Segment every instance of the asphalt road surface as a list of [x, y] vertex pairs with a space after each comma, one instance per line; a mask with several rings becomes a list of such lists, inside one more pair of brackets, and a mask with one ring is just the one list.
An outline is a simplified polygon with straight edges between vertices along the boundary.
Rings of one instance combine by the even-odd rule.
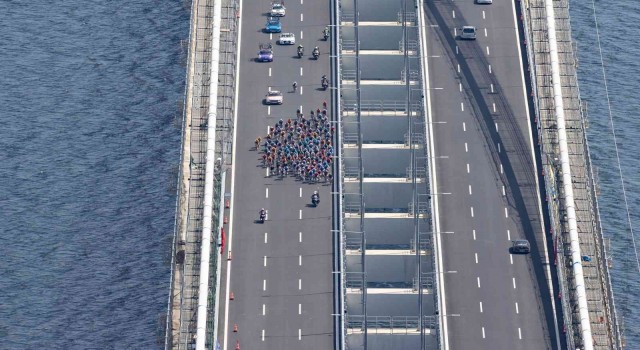
[[[528, 116], [513, 5], [511, 1], [495, 0], [493, 5], [475, 5], [472, 0], [456, 2], [428, 0], [426, 8], [431, 104], [434, 133], [435, 157], [446, 156], [435, 160], [438, 185], [434, 193], [452, 193], [438, 196], [441, 229], [442, 233], [443, 271], [457, 271], [444, 274], [449, 349], [556, 349], [556, 331], [549, 292], [544, 273], [544, 246]], [[512, 240], [526, 238], [532, 242], [532, 253], [528, 255], [511, 255], [508, 250]], [[463, 24], [477, 26], [477, 41], [463, 41], [455, 37]]]
[[[297, 43], [293, 46], [281, 46], [276, 44], [279, 34], [262, 33], [271, 3], [266, 0], [255, 2], [243, 2], [241, 13], [240, 65], [238, 99], [232, 193], [232, 210], [228, 239], [233, 258], [223, 269], [221, 296], [227, 295], [226, 300], [221, 298], [221, 345], [223, 349], [235, 349], [238, 341], [242, 349], [329, 349], [333, 347], [332, 307], [333, 299], [332, 277], [331, 188], [330, 183], [306, 184], [291, 178], [268, 177], [266, 169], [261, 166], [260, 154], [254, 150], [254, 139], [266, 136], [268, 125], [273, 125], [280, 119], [295, 118], [298, 107], [307, 115], [311, 109], [321, 108], [324, 100], [330, 101], [330, 91], [321, 91], [321, 75], [330, 75], [329, 42], [322, 41], [322, 30], [329, 22], [329, 2], [297, 0], [285, 2], [287, 13], [281, 20], [283, 32], [295, 33]], [[255, 63], [259, 43], [273, 43], [274, 63]], [[262, 103], [269, 88], [282, 91], [284, 95], [284, 105], [268, 107]], [[310, 196], [314, 190], [320, 191], [321, 202], [318, 208], [310, 208]], [[256, 222], [260, 208], [268, 209], [268, 220], [263, 224]], [[305, 46], [305, 56], [299, 60], [296, 49], [298, 42]], [[320, 59], [314, 60], [310, 57], [314, 46], [319, 46], [321, 53]], [[297, 91], [291, 91], [294, 80], [298, 85]], [[235, 300], [227, 299], [232, 292]]]

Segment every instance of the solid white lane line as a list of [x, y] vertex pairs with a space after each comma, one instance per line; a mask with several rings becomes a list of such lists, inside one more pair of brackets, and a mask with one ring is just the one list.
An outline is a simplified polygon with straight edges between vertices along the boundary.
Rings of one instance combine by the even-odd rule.
[[481, 314], [482, 312], [483, 314], [483, 304], [480, 300], [479, 305]]
[[518, 331], [519, 339], [522, 339], [521, 329], [519, 326]]
[[267, 188], [269, 187], [265, 188], [265, 198], [268, 198], [269, 194], [269, 189]]
[[472, 230], [473, 236], [473, 240], [476, 240], [476, 230]]
[[486, 38], [488, 36], [487, 32], [487, 28], [484, 28], [484, 33]]
[[302, 195], [302, 189], [300, 186], [299, 192], [299, 196], [301, 199]]
[[493, 112], [495, 113], [496, 111], [496, 107], [495, 103], [492, 103]]
[[508, 208], [505, 207], [505, 217], [508, 218]]
[[298, 284], [298, 289], [301, 290], [301, 279], [299, 279]]
[[485, 329], [486, 328], [482, 327], [482, 335], [483, 339], [486, 338], [485, 335]]
[[463, 131], [466, 131], [466, 124], [467, 123], [463, 122]]
[[485, 15], [485, 11], [483, 9], [482, 14], [483, 19], [486, 19]]
[[461, 107], [461, 111], [464, 111], [464, 106], [463, 102], [460, 103]]
[[465, 152], [468, 152], [468, 145], [465, 141]]
[[264, 256], [264, 264], [263, 262], [265, 268], [267, 265], [267, 256]]
[[301, 244], [302, 240], [302, 232], [299, 232], [299, 241]]
[[486, 51], [487, 55], [490, 55], [490, 50], [488, 45], [486, 48]]
[[303, 19], [303, 13], [301, 13], [300, 16], [300, 20], [302, 23]]
[[500, 174], [503, 174], [503, 166], [504, 165], [500, 164]]
[[516, 301], [515, 304], [516, 313], [519, 314], [519, 309], [518, 304]]
[[265, 330], [263, 329], [261, 333], [261, 338], [263, 342], [265, 339]]
[[299, 218], [301, 221], [302, 217], [302, 211], [300, 208], [299, 213]]
[[492, 70], [491, 65], [488, 65], [488, 69], [490, 74], [492, 73]]
[[266, 291], [266, 279], [264, 279], [263, 282], [263, 291]]
[[263, 316], [266, 315], [266, 306], [264, 303], [262, 306], [262, 314]]
[[301, 329], [298, 329], [298, 340], [301, 340]]
[[300, 76], [303, 76], [303, 67], [300, 67]]
[[474, 217], [474, 210], [472, 206], [470, 207], [471, 217]]
[[298, 314], [301, 314], [301, 305], [299, 302], [298, 309]]
[[478, 288], [481, 288], [480, 278], [478, 276], [477, 278], [477, 282]]
[[478, 255], [479, 254], [475, 253], [475, 261], [477, 265], [478, 263]]
[[267, 244], [268, 242], [268, 234], [269, 233], [265, 232], [264, 237], [264, 243]]
[[303, 265], [302, 264], [302, 257], [303, 256], [299, 255], [299, 266]]
[[467, 173], [470, 173], [470, 166], [467, 162]]
[[516, 289], [516, 282], [514, 276], [512, 279], [513, 284], [513, 288]]
[[472, 188], [470, 184], [469, 187], [469, 195], [472, 195]]
[[510, 235], [510, 230], [507, 230], [507, 234], [509, 242], [511, 240]]
[[268, 113], [266, 114], [271, 115], [271, 106], [268, 106]]
[[513, 264], [513, 257], [510, 253], [509, 258], [510, 256], [510, 264]]

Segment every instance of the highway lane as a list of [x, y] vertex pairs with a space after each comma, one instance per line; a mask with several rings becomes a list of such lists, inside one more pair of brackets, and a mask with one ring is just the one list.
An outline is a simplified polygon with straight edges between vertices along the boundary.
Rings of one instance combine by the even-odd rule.
[[[433, 121], [446, 123], [434, 124], [435, 156], [448, 156], [448, 160], [437, 160], [438, 187], [434, 192], [452, 194], [439, 196], [441, 230], [455, 233], [442, 235], [444, 271], [458, 271], [445, 277], [449, 345], [451, 349], [546, 349], [555, 345], [547, 286], [534, 267], [541, 264], [538, 254], [513, 256], [508, 253], [511, 239], [532, 238], [542, 235], [536, 195], [531, 195], [532, 184], [521, 181], [534, 174], [523, 83], [521, 72], [512, 4], [507, 1], [496, 1], [490, 6], [478, 6], [469, 1], [448, 5], [429, 6], [432, 12], [439, 11], [444, 20], [437, 21], [436, 16], [426, 16], [440, 27], [428, 31], [429, 64]], [[442, 44], [450, 45], [455, 26], [461, 23], [478, 27], [477, 41], [457, 42], [458, 54], [452, 49], [447, 52]], [[523, 188], [514, 188], [513, 181], [519, 181]], [[448, 38], [437, 31], [451, 33]], [[492, 82], [495, 94], [490, 94]], [[522, 206], [516, 198], [521, 198]]]
[[[238, 102], [234, 151], [232, 190], [232, 211], [228, 236], [232, 259], [224, 269], [221, 295], [225, 295], [221, 318], [221, 344], [224, 349], [235, 349], [237, 342], [245, 349], [328, 349], [333, 346], [332, 307], [333, 298], [332, 279], [331, 209], [329, 184], [304, 184], [292, 178], [280, 179], [274, 176], [268, 177], [266, 170], [260, 166], [259, 153], [252, 149], [255, 137], [267, 135], [267, 125], [272, 125], [280, 119], [295, 118], [296, 108], [307, 112], [322, 106], [322, 102], [330, 98], [329, 91], [320, 90], [320, 79], [323, 74], [329, 75], [329, 43], [321, 40], [322, 29], [329, 24], [329, 3], [298, 0], [286, 2], [287, 16], [281, 19], [283, 31], [295, 33], [297, 42], [305, 46], [305, 57], [297, 59], [296, 46], [282, 46], [275, 44], [279, 34], [262, 33], [271, 1], [242, 3], [238, 87]], [[254, 62], [259, 43], [273, 43], [275, 59], [271, 64]], [[269, 89], [283, 91], [285, 104], [279, 106], [266, 106], [261, 102]], [[322, 203], [316, 208], [309, 207], [311, 192], [319, 189]], [[268, 209], [268, 220], [263, 224], [255, 223], [261, 207]], [[319, 60], [310, 59], [312, 48], [318, 45], [322, 54]], [[292, 90], [293, 80], [299, 84], [296, 92]], [[229, 300], [231, 292], [235, 300]]]

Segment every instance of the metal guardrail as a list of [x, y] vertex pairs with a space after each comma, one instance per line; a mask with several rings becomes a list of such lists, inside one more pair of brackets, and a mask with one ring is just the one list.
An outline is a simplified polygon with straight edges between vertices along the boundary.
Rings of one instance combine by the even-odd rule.
[[[561, 233], [565, 231], [563, 202], [559, 200], [556, 177], [557, 168], [553, 156], [556, 152], [553, 129], [546, 129], [541, 116], [541, 110], [549, 109], [549, 106], [541, 105], [539, 97], [538, 76], [546, 72], [540, 72], [535, 60], [536, 54], [533, 49], [538, 42], [544, 43], [544, 37], [539, 33], [547, 28], [536, 28], [534, 23], [542, 24], [533, 20], [533, 33], [529, 24], [530, 16], [541, 16], [542, 7], [534, 1], [530, 1], [526, 4], [521, 2], [521, 10], [525, 15], [523, 15], [526, 40], [530, 43], [527, 48], [531, 79], [533, 86], [534, 108], [536, 112], [539, 135], [539, 142], [543, 156], [543, 170], [545, 175], [546, 195], [551, 222], [550, 232], [555, 236], [554, 244], [557, 255], [557, 271], [560, 282], [562, 306], [565, 322], [568, 327], [566, 334], [568, 347], [573, 348], [581, 346], [572, 329], [574, 310], [571, 291], [564, 282], [571, 278], [565, 262], [565, 248]], [[579, 111], [580, 120], [571, 130], [579, 136], [577, 144], [581, 146], [572, 157], [582, 156], [585, 169], [584, 179], [576, 177], [576, 184], [583, 184], [589, 197], [579, 200], [586, 200], [587, 212], [579, 212], [579, 216], [589, 215], [590, 219], [578, 218], [581, 223], [586, 222], [588, 230], [581, 234], [581, 246], [587, 248], [586, 252], [595, 254], [596, 268], [591, 279], [600, 279], [600, 285], [594, 288], [603, 290], [604, 295], [595, 299], [589, 299], [590, 309], [591, 323], [594, 330], [601, 329], [598, 324], [605, 321], [607, 336], [612, 347], [619, 348], [623, 346], [624, 340], [617, 317], [607, 262], [609, 258], [602, 234], [596, 190], [597, 184], [593, 176], [594, 172], [590, 159], [588, 142], [585, 130], [587, 120], [581, 105]], [[558, 27], [562, 37], [571, 40], [570, 27], [565, 15], [562, 15], [561, 23]], [[575, 58], [572, 45], [562, 44], [571, 56], [569, 66], [575, 66]], [[578, 102], [580, 98], [575, 68], [571, 76]], [[568, 4], [564, 1], [556, 3], [556, 9], [566, 12]], [[600, 338], [596, 343], [596, 347], [607, 347]], [[600, 318], [595, 314], [603, 310], [606, 317]], [[591, 310], [594, 302], [604, 306]], [[589, 246], [591, 238], [596, 242], [594, 246]], [[602, 336], [595, 331], [594, 340]], [[593, 236], [588, 237], [583, 235], [590, 232]]]

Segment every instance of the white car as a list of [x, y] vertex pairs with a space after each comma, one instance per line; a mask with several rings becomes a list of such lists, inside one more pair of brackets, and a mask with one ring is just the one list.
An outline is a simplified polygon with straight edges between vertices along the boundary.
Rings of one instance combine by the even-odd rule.
[[478, 4], [492, 4], [492, 0], [475, 0], [475, 3]]
[[281, 105], [283, 102], [283, 94], [279, 91], [271, 90], [273, 91], [269, 91], [265, 98], [265, 103], [269, 105], [276, 104]]
[[295, 35], [292, 33], [282, 33], [279, 38], [278, 43], [281, 45], [294, 45], [296, 42]]
[[284, 5], [281, 3], [273, 3], [271, 7], [270, 14], [270, 16], [277, 17], [284, 17], [286, 13], [286, 9]]
[[461, 30], [460, 39], [467, 40], [475, 40], [476, 38], [476, 28], [473, 26], [463, 26]]

